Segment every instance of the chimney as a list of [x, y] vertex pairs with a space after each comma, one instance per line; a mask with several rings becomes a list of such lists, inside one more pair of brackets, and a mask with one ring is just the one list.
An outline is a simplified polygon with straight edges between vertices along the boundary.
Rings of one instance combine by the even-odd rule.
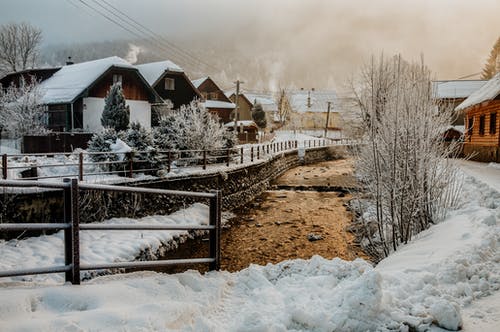
[[73, 58], [70, 56], [68, 56], [68, 60], [66, 61], [66, 65], [71, 65], [75, 63], [71, 60]]

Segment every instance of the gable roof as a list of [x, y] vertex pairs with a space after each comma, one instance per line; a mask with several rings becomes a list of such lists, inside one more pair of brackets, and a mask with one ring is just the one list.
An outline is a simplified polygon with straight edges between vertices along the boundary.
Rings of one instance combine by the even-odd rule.
[[266, 94], [262, 94], [250, 93], [244, 92], [246, 93], [243, 93], [248, 100], [253, 104], [255, 102], [261, 105], [264, 111], [267, 112], [277, 112], [278, 110], [278, 106], [273, 97], [273, 96]]
[[466, 99], [459, 105], [455, 109], [455, 111], [460, 111], [472, 106], [479, 104], [483, 102], [495, 99], [500, 93], [500, 73], [498, 73], [487, 82], [479, 89], [474, 92]]
[[61, 69], [61, 67], [53, 67], [49, 68], [36, 68], [23, 70], [15, 72], [11, 72], [7, 74], [0, 79], [0, 83], [4, 88], [11, 84], [17, 79], [21, 77], [28, 78], [26, 77], [31, 77], [35, 78], [38, 82], [43, 81], [51, 77], [53, 74]]
[[164, 73], [168, 71], [173, 72], [185, 72], [181, 67], [169, 60], [164, 60], [166, 61], [161, 61], [157, 62], [141, 64], [142, 65], [136, 65], [137, 68], [151, 86], [154, 86], [157, 81], [162, 77]]
[[208, 77], [204, 77], [194, 80], [191, 81], [193, 85], [197, 88], [206, 81], [207, 80], [211, 78], [207, 76]]
[[487, 80], [448, 80], [444, 81], [434, 81], [432, 82], [436, 98], [443, 99], [468, 98], [473, 92], [478, 90], [487, 83]]
[[[328, 106], [328, 102], [335, 103], [337, 99], [337, 95], [334, 91], [324, 90], [323, 91], [319, 90], [310, 91], [306, 90], [298, 90], [300, 91], [290, 92], [289, 97], [291, 107], [294, 112], [301, 113], [309, 112], [326, 113]], [[308, 105], [308, 100], [309, 94], [310, 92], [310, 105]]]
[[43, 92], [42, 102], [45, 104], [70, 103], [80, 96], [90, 86], [107, 71], [113, 67], [129, 69], [135, 70], [147, 86], [147, 83], [135, 67], [123, 59], [115, 56], [107, 58], [91, 61], [64, 66], [51, 77], [40, 84], [41, 91]]

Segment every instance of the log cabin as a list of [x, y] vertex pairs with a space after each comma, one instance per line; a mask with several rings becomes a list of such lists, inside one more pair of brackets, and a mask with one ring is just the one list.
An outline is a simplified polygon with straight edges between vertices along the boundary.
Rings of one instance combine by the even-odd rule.
[[151, 104], [158, 102], [160, 98], [140, 73], [138, 69], [121, 58], [115, 56], [107, 58], [64, 66], [51, 77], [39, 84], [43, 93], [42, 101], [47, 107], [47, 127], [54, 131], [72, 131], [77, 130], [89, 132], [97, 132], [102, 130], [101, 118], [104, 107], [104, 100], [112, 84], [119, 82], [122, 86], [127, 105], [130, 107], [130, 122], [137, 122], [149, 129], [151, 122]]
[[500, 162], [500, 123], [499, 119], [500, 115], [500, 73], [498, 73], [478, 90], [473, 93], [459, 105], [454, 110], [464, 114], [465, 131], [464, 144], [464, 154], [474, 160], [489, 162]]
[[199, 79], [192, 81], [193, 85], [200, 91], [205, 108], [211, 113], [217, 115], [222, 123], [227, 123], [233, 120], [234, 114], [234, 110], [236, 106], [224, 93], [210, 77], [204, 77]]
[[19, 88], [23, 81], [28, 83], [35, 82], [41, 82], [51, 77], [56, 72], [62, 68], [60, 67], [53, 67], [55, 68], [50, 68], [30, 69], [9, 73], [0, 79], [0, 85], [4, 90], [12, 86]]
[[201, 94], [186, 75], [183, 69], [171, 61], [167, 60], [163, 61], [143, 64], [136, 66], [140, 72], [161, 98], [165, 101], [169, 100], [172, 104], [172, 109], [177, 109], [192, 102], [193, 100], [202, 98]]

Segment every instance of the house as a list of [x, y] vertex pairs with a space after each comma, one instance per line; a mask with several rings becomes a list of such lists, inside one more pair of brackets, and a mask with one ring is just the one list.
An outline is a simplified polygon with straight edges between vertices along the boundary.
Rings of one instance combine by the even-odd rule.
[[498, 73], [480, 88], [474, 92], [460, 104], [455, 109], [455, 111], [464, 114], [465, 130], [464, 146], [463, 151], [466, 156], [470, 156], [472, 159], [480, 161], [491, 161], [500, 162], [500, 123], [499, 119], [500, 113], [500, 73]]
[[168, 100], [172, 103], [173, 109], [178, 109], [180, 106], [188, 104], [193, 100], [202, 98], [201, 94], [186, 75], [183, 69], [174, 63], [168, 60], [158, 62], [142, 64], [136, 66], [147, 81], [164, 101]]
[[236, 97], [235, 93], [232, 93], [229, 97], [229, 98], [233, 103], [238, 105], [237, 116], [238, 120], [244, 121], [249, 120], [247, 121], [251, 121], [253, 120], [252, 115], [252, 110], [254, 106], [254, 105], [251, 100], [249, 100], [245, 94], [239, 94], [238, 97], [238, 103], [236, 103]]
[[51, 77], [56, 72], [62, 68], [60, 67], [51, 68], [29, 69], [10, 73], [6, 75], [0, 79], [0, 84], [3, 89], [5, 89], [11, 86], [19, 87], [23, 80], [30, 83], [34, 81], [41, 82]]
[[275, 100], [274, 94], [266, 93], [249, 93], [245, 92], [244, 94], [254, 105], [259, 104], [261, 105], [266, 115], [267, 127], [265, 129], [271, 131], [280, 127], [281, 127], [281, 122], [280, 109], [278, 104]]
[[[488, 80], [440, 80], [438, 81], [433, 81], [433, 92], [439, 108], [443, 109], [447, 107], [454, 109], [474, 92], [481, 88]], [[464, 119], [463, 115], [457, 114], [455, 121], [451, 124], [454, 126], [464, 126], [463, 118]]]
[[107, 58], [64, 66], [50, 77], [41, 83], [40, 87], [43, 93], [42, 101], [47, 107], [48, 112], [47, 121], [48, 128], [57, 131], [68, 131], [79, 130], [93, 132], [97, 132], [102, 129], [101, 118], [104, 107], [104, 100], [112, 84], [118, 82], [122, 84], [124, 96], [130, 109], [130, 122], [140, 122], [144, 127], [149, 128], [151, 124], [151, 103], [159, 102], [160, 98], [140, 73], [138, 69], [121, 58], [115, 56]]
[[[236, 125], [238, 133], [238, 139], [239, 143], [254, 143], [258, 142], [258, 127], [254, 121], [250, 120], [242, 120], [240, 121], [236, 121]], [[235, 126], [235, 121], [231, 121], [224, 125], [228, 131], [233, 131]]]
[[192, 81], [193, 85], [199, 90], [202, 96], [203, 102], [206, 109], [210, 112], [219, 116], [221, 122], [226, 123], [230, 122], [234, 117], [233, 113], [236, 105], [232, 102], [216, 84], [210, 77], [205, 77]]
[[[337, 96], [335, 92], [326, 90], [322, 91], [316, 90], [302, 90], [289, 92], [289, 98], [291, 110], [289, 127], [292, 127], [289, 129], [320, 130], [325, 130], [326, 127], [330, 130], [341, 130], [343, 123], [340, 113], [336, 108]], [[328, 113], [328, 102], [331, 106]]]

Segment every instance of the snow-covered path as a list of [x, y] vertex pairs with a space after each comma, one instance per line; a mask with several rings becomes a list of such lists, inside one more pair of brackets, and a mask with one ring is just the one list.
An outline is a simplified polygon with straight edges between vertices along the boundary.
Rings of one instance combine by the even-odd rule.
[[498, 252], [500, 208], [500, 192], [495, 190], [500, 169], [491, 166], [490, 173], [478, 171], [483, 177], [466, 177], [464, 181], [462, 204], [460, 208], [450, 213], [446, 220], [422, 233], [409, 244], [374, 267], [362, 260], [349, 262], [338, 259], [328, 260], [316, 256], [309, 260], [293, 260], [274, 265], [260, 266], [254, 265], [237, 273], [213, 272], [202, 275], [194, 271], [172, 275], [149, 272], [99, 277], [78, 286], [54, 286], [38, 283], [0, 285], [0, 331], [66, 331], [115, 330], [165, 331], [405, 331], [410, 326], [420, 331], [430, 329], [437, 330], [436, 325], [452, 330], [462, 325], [469, 331], [489, 331], [500, 326], [499, 318], [500, 256]]

